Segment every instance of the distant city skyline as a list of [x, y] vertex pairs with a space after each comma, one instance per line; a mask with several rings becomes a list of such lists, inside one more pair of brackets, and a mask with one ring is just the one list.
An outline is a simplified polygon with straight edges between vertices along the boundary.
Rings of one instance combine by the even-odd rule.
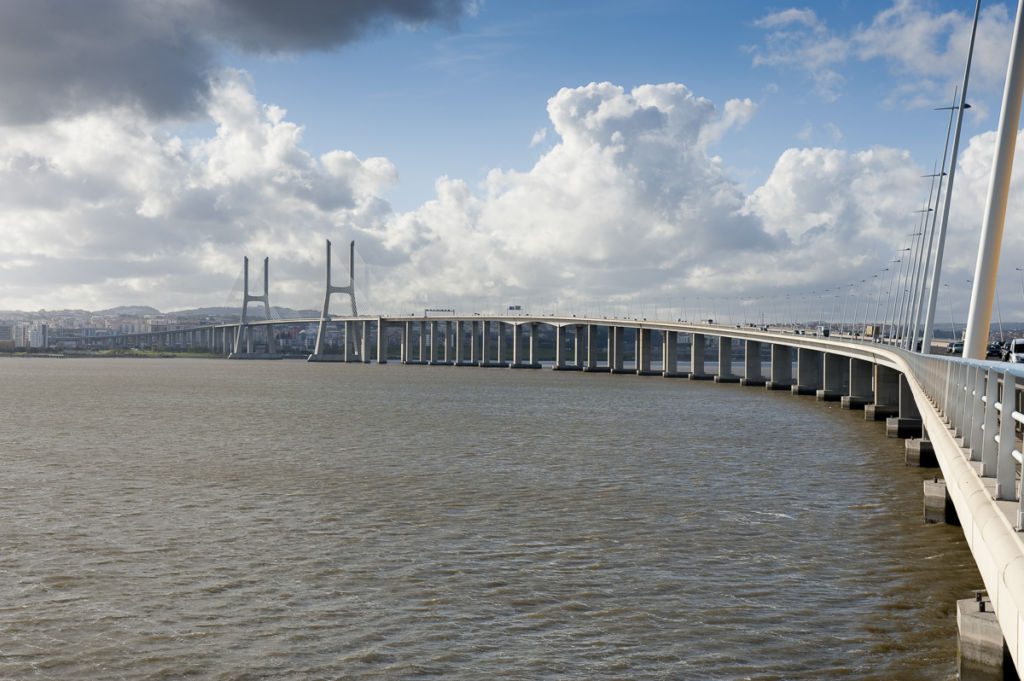
[[[271, 258], [271, 304], [316, 310], [322, 302], [324, 240], [356, 240], [362, 274], [361, 311], [395, 313], [437, 306], [497, 309], [512, 302], [537, 309], [682, 310], [715, 300], [752, 308], [840, 297], [875, 300], [892, 281], [892, 260], [907, 244], [929, 191], [926, 176], [941, 156], [949, 105], [962, 76], [973, 3], [938, 0], [809, 4], [637, 2], [506, 3], [450, 0], [330, 4], [201, 0], [144, 5], [124, 0], [89, 3], [43, 0], [0, 5], [0, 78], [8, 95], [0, 105], [0, 309], [97, 309], [145, 304], [164, 310], [240, 304], [241, 257]], [[937, 318], [963, 318], [968, 300], [1015, 5], [984, 2]], [[1013, 190], [1000, 269], [1000, 303], [1004, 320], [1024, 314], [1024, 193]]]

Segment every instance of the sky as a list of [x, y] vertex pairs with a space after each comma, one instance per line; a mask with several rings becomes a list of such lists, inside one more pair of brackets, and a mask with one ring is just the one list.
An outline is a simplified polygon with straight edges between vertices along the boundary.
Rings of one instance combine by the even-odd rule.
[[[8, 0], [0, 9], [0, 310], [104, 309], [122, 305], [151, 305], [163, 311], [241, 304], [242, 258], [251, 258], [254, 289], [261, 288], [261, 260], [270, 257], [270, 301], [277, 306], [317, 310], [323, 305], [325, 240], [334, 242], [335, 285], [344, 274], [348, 240], [356, 240], [359, 312], [420, 315], [425, 307], [496, 313], [516, 303], [527, 311], [745, 321], [775, 316], [871, 317], [895, 291], [929, 196], [929, 177], [942, 159], [951, 102], [962, 79], [974, 3], [953, 0], [825, 1], [795, 5], [734, 0], [700, 3], [671, 0], [504, 0], [152, 0]], [[1006, 2], [983, 2], [942, 269], [938, 321], [964, 324], [974, 270], [1015, 8]], [[999, 275], [997, 319], [1024, 321], [1024, 174], [1013, 179]], [[347, 314], [347, 302], [338, 298], [331, 312]]]

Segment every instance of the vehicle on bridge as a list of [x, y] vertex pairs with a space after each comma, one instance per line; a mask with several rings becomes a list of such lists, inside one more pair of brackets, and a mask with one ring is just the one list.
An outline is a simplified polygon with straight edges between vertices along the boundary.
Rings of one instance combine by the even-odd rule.
[[1015, 363], [1024, 363], [1024, 338], [1011, 339], [1008, 351], [1007, 361]]

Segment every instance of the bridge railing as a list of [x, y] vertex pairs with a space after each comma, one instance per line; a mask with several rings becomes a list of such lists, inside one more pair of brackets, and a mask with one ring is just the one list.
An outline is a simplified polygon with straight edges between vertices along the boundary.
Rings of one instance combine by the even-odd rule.
[[1017, 531], [1024, 531], [1024, 496], [1021, 491], [1018, 469], [1021, 462], [1021, 451], [1018, 445], [1018, 434], [1024, 421], [1024, 368], [1001, 362], [971, 360], [906, 353], [905, 359], [925, 393], [957, 437], [982, 478], [995, 478], [994, 499], [1018, 502], [1015, 523]]

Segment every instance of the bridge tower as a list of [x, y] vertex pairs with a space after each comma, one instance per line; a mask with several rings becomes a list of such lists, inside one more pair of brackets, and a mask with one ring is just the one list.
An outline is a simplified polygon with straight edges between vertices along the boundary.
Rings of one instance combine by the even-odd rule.
[[[264, 302], [265, 317], [268, 322], [271, 318], [269, 302], [269, 257], [265, 258], [263, 272], [264, 286], [262, 295], [254, 295], [249, 292], [249, 258], [244, 256], [244, 292], [241, 319], [233, 351], [229, 357], [236, 358], [251, 355], [251, 331], [247, 319], [247, 307], [250, 302]], [[266, 355], [276, 355], [276, 345], [272, 328], [268, 324], [266, 328]]]
[[[353, 317], [358, 316], [356, 299], [354, 293], [354, 254], [355, 244], [354, 240], [350, 242], [349, 257], [349, 283], [344, 286], [336, 286], [332, 284], [331, 269], [331, 242], [328, 238], [326, 242], [326, 277], [325, 298], [316, 338], [314, 352], [308, 357], [308, 361], [314, 361], [323, 360], [324, 354], [326, 325], [328, 321], [330, 298], [333, 293], [345, 293], [349, 295]], [[354, 335], [363, 333], [362, 325], [356, 324], [347, 325], [345, 342], [347, 346], [354, 345], [355, 352], [359, 353], [362, 345], [356, 338], [349, 338], [348, 330], [354, 330]]]

